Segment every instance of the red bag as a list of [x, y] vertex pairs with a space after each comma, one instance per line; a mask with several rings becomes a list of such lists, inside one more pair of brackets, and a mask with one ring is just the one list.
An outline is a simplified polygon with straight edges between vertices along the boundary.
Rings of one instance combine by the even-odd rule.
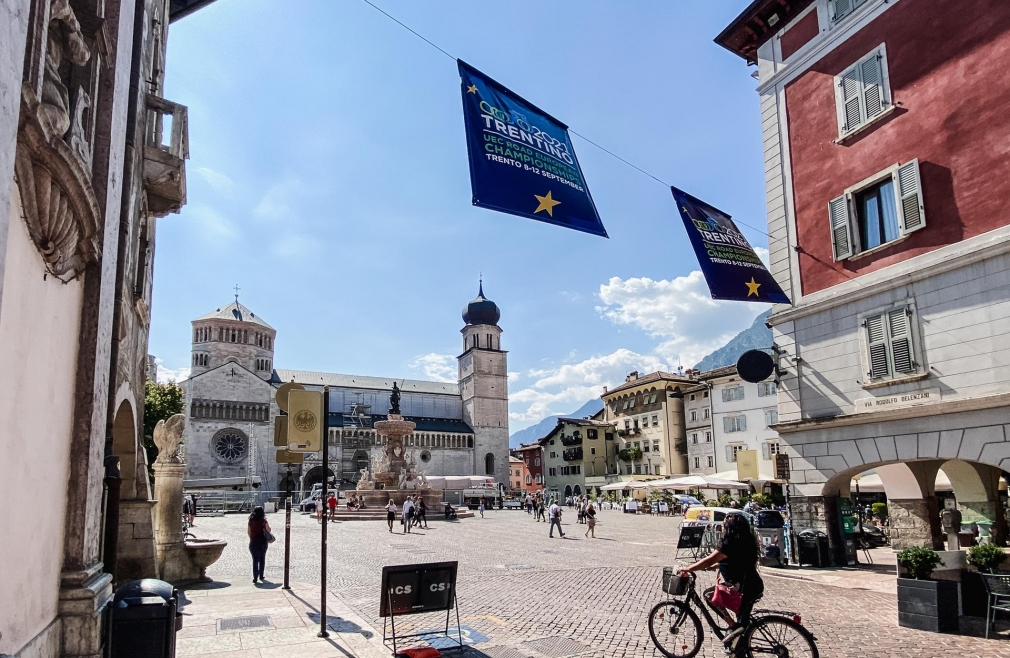
[[738, 588], [728, 586], [719, 578], [717, 582], [712, 598], [712, 603], [736, 614], [739, 610], [742, 602], [742, 593]]
[[400, 649], [396, 658], [440, 658], [441, 654], [438, 650], [432, 647], [414, 647], [416, 648]]

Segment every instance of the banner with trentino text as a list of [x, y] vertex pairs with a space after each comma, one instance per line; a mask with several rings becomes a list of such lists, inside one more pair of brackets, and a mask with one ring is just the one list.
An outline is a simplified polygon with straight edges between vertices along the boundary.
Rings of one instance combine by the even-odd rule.
[[601, 236], [608, 237], [586, 184], [568, 133], [567, 126], [459, 59], [458, 64], [462, 87], [462, 97], [470, 168], [473, 204], [479, 206]]

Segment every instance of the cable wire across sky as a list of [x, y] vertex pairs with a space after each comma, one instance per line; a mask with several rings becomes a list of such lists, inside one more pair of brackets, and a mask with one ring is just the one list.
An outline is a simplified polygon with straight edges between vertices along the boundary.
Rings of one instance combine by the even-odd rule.
[[[669, 183], [617, 154], [595, 141], [569, 127], [568, 131], [591, 145], [668, 188], [673, 187]], [[366, 4], [370, 6], [380, 13], [455, 62], [458, 58], [452, 55], [444, 49], [375, 4], [370, 0], [361, 0]], [[769, 233], [737, 219], [733, 219], [735, 223], [742, 225], [771, 239]]]

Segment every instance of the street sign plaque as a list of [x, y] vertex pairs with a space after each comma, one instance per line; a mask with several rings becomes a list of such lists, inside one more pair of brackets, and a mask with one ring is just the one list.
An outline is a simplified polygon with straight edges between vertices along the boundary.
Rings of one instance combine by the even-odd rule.
[[282, 450], [277, 450], [276, 459], [277, 463], [291, 465], [304, 463], [304, 452], [293, 452], [286, 449]]
[[288, 404], [289, 408], [287, 434], [289, 449], [301, 452], [317, 452], [322, 449], [324, 425], [323, 393], [315, 391], [291, 390], [288, 396]]

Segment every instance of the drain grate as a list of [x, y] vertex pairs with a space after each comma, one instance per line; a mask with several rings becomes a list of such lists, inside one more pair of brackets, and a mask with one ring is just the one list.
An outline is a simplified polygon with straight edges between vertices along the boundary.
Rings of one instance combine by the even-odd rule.
[[218, 620], [217, 630], [220, 632], [225, 631], [235, 631], [246, 630], [256, 628], [271, 627], [272, 623], [268, 616], [248, 616], [243, 617]]
[[525, 642], [521, 645], [525, 648], [529, 648], [552, 658], [563, 658], [569, 656], [585, 653], [592, 650], [592, 648], [573, 639], [564, 637], [549, 637], [543, 639]]
[[503, 646], [481, 648], [483, 649], [479, 652], [469, 653], [465, 654], [465, 658], [475, 658], [478, 656], [483, 656], [487, 658], [532, 658], [528, 652], [523, 652], [511, 647]]

